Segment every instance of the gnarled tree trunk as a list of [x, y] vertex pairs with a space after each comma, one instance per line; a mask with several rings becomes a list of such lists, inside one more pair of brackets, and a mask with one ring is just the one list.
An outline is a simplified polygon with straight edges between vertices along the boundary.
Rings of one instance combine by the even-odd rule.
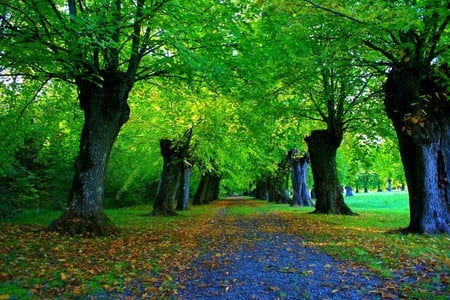
[[314, 182], [314, 188], [316, 199], [315, 212], [329, 214], [353, 214], [349, 207], [345, 204], [337, 174], [336, 161], [336, 152], [342, 140], [342, 137], [331, 133], [327, 130], [316, 130], [311, 132], [311, 135], [305, 139], [308, 145]]
[[449, 71], [446, 67], [440, 70], [425, 68], [420, 68], [420, 64], [415, 64], [408, 66], [394, 67], [388, 75], [385, 87], [385, 109], [395, 128], [399, 142], [401, 156], [405, 171], [405, 175], [408, 187], [410, 210], [410, 218], [409, 231], [424, 233], [450, 233], [450, 194], [448, 178], [450, 171], [450, 106], [444, 78], [448, 81]]
[[106, 235], [116, 231], [109, 219], [104, 215], [103, 200], [107, 166], [112, 147], [122, 125], [128, 120], [130, 110], [127, 103], [128, 95], [132, 85], [127, 75], [121, 72], [101, 71], [102, 82], [93, 82], [94, 79], [78, 79], [77, 84], [79, 91], [80, 104], [83, 111], [85, 120], [81, 135], [79, 154], [75, 164], [75, 172], [68, 207], [59, 219], [52, 222], [48, 229], [70, 234], [99, 235]]
[[172, 141], [167, 139], [160, 139], [160, 145], [161, 153], [163, 157], [163, 167], [156, 197], [153, 207], [152, 215], [176, 215], [174, 205], [177, 193], [180, 183], [181, 168], [178, 153], [179, 149], [173, 145]]
[[175, 202], [180, 192], [180, 188], [181, 186], [183, 201], [182, 206], [187, 205], [184, 201], [188, 201], [189, 189], [190, 169], [191, 165], [187, 162], [189, 154], [190, 143], [192, 136], [192, 128], [188, 128], [181, 139], [174, 141], [166, 139], [161, 139], [160, 142], [161, 153], [163, 157], [163, 168], [158, 188], [156, 199], [153, 206], [153, 215], [176, 215], [174, 207]]

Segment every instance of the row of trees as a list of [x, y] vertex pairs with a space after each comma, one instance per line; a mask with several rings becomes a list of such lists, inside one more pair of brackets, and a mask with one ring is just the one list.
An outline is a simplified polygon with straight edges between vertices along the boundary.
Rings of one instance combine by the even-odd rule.
[[[325, 1], [274, 2], [232, 1], [186, 3], [174, 0], [102, 1], [18, 1], [1, 0], [1, 42], [2, 109], [10, 116], [18, 113], [23, 121], [33, 102], [45, 100], [50, 107], [57, 107], [68, 98], [75, 99], [73, 85], [84, 117], [84, 123], [74, 122], [73, 100], [58, 117], [50, 111], [35, 110], [43, 115], [24, 126], [18, 135], [5, 134], [9, 140], [22, 141], [35, 124], [56, 126], [63, 139], [73, 138], [73, 130], [80, 129], [81, 135], [67, 210], [50, 228], [65, 232], [85, 232], [106, 234], [114, 229], [103, 212], [108, 161], [112, 152], [110, 175], [125, 170], [126, 179], [116, 194], [122, 198], [145, 169], [142, 162], [152, 164], [159, 173], [161, 161], [148, 161], [148, 149], [160, 149], [165, 161], [155, 203], [155, 213], [166, 209], [158, 204], [174, 201], [178, 186], [190, 178], [190, 165], [199, 169], [199, 184], [226, 179], [229, 184], [259, 182], [280, 168], [279, 162], [289, 149], [305, 140], [304, 150], [309, 152], [317, 199], [316, 211], [327, 213], [352, 213], [345, 204], [341, 192], [336, 157], [345, 136], [349, 137], [351, 148], [343, 157], [355, 156], [346, 173], [350, 174], [369, 166], [369, 149], [385, 149], [395, 138], [387, 133], [392, 125], [396, 131], [410, 195], [411, 221], [408, 229], [421, 232], [449, 232], [450, 215], [447, 189], [448, 147], [448, 39], [449, 5], [444, 1], [373, 1], [370, 5], [356, 1], [335, 2], [331, 5]], [[25, 142], [21, 147], [8, 147], [16, 161], [30, 159], [29, 154], [21, 158], [18, 150], [30, 146]], [[129, 159], [129, 168], [117, 168], [116, 151]], [[126, 131], [121, 128], [130, 118], [136, 112], [134, 130]], [[43, 141], [31, 136], [45, 149], [52, 149], [46, 143], [54, 140], [43, 134]], [[2, 123], [13, 129], [17, 119], [3, 118]], [[392, 176], [400, 160], [394, 155], [390, 163]], [[157, 128], [160, 136], [152, 142], [144, 142]], [[186, 205], [185, 192], [179, 192], [180, 198], [179, 209]], [[72, 142], [65, 150], [68, 157], [75, 155]], [[393, 123], [388, 123], [382, 114], [384, 99], [384, 110]], [[14, 103], [16, 98], [25, 99], [26, 105]], [[200, 191], [195, 201], [202, 202]], [[49, 165], [35, 165], [36, 170]], [[5, 166], [13, 160], [4, 159]], [[66, 115], [55, 125], [60, 115]]]

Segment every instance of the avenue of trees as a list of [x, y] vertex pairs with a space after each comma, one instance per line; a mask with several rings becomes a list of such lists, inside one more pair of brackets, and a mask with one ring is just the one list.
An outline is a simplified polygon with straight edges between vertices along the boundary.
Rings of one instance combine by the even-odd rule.
[[408, 189], [410, 204], [410, 232], [450, 233], [450, 194], [447, 176], [450, 172], [449, 39], [450, 4], [442, 0], [360, 1], [242, 1], [120, 0], [82, 1], [68, 0], [24, 1], [0, 0], [0, 146], [0, 217], [4, 218], [23, 208], [46, 209], [64, 209], [62, 215], [49, 226], [51, 230], [72, 234], [109, 234], [116, 230], [104, 212], [104, 208], [149, 203], [153, 205], [152, 215], [171, 215], [192, 205], [208, 203], [223, 193], [255, 192], [257, 197], [293, 205], [313, 205], [307, 190], [314, 188], [315, 213], [352, 214], [343, 197], [342, 186], [352, 187], [354, 191]]

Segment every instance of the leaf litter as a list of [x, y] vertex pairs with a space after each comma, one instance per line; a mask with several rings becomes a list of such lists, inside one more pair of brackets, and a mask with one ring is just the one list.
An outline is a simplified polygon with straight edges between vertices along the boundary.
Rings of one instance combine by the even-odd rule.
[[[401, 244], [394, 247], [386, 242], [385, 234], [370, 229], [364, 230], [325, 225], [310, 215], [280, 212], [258, 212], [259, 201], [220, 200], [213, 203], [209, 211], [190, 218], [180, 217], [170, 224], [164, 223], [146, 227], [131, 226], [123, 227], [117, 236], [105, 238], [71, 237], [48, 232], [42, 226], [2, 223], [0, 230], [2, 245], [0, 252], [0, 299], [47, 299], [51, 298], [102, 299], [389, 299], [412, 298], [419, 292], [418, 298], [445, 298], [449, 293], [449, 264], [448, 255], [421, 257], [410, 256], [406, 249], [412, 249], [400, 235], [390, 235], [391, 242]], [[369, 267], [354, 257], [359, 255], [364, 258], [368, 255], [379, 257], [381, 266], [389, 270], [388, 275], [381, 275], [380, 271]], [[248, 215], [238, 215], [230, 212], [230, 208], [237, 205], [254, 207], [256, 212]], [[423, 246], [423, 240], [417, 239], [417, 247]], [[340, 259], [344, 251], [350, 259]], [[336, 246], [331, 250], [327, 248], [331, 243]]]

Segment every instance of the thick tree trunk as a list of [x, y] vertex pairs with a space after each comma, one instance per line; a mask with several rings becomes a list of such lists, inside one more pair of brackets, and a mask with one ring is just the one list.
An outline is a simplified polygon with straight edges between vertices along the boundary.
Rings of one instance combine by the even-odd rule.
[[192, 170], [192, 166], [187, 162], [183, 162], [181, 166], [182, 170], [180, 186], [178, 194], [178, 198], [176, 210], [187, 210], [188, 208], [189, 203], [190, 181]]
[[[181, 207], [186, 206], [186, 208], [189, 194], [190, 165], [187, 161], [189, 156], [189, 150], [192, 133], [192, 128], [188, 128], [181, 139], [174, 141], [166, 139], [160, 140], [161, 153], [163, 157], [163, 168], [158, 188], [156, 199], [153, 206], [152, 215], [176, 215], [174, 207], [177, 197], [180, 193], [180, 186], [181, 188], [182, 198], [183, 196]], [[185, 168], [189, 167], [189, 174], [188, 172]]]
[[178, 149], [173, 144], [171, 140], [161, 139], [160, 142], [161, 153], [163, 157], [163, 167], [159, 184], [156, 198], [153, 205], [152, 215], [176, 215], [174, 207], [176, 197], [180, 183], [181, 166], [178, 154]]
[[287, 159], [289, 163], [291, 170], [291, 176], [293, 192], [293, 196], [290, 206], [312, 206], [311, 198], [309, 194], [307, 183], [307, 168], [309, 159], [309, 155], [307, 153], [302, 155], [299, 154], [295, 147], [288, 152]]
[[122, 125], [128, 120], [130, 111], [127, 103], [128, 95], [132, 85], [129, 79], [123, 72], [105, 72], [100, 73], [104, 81], [96, 83], [88, 79], [81, 79], [77, 80], [81, 108], [83, 109], [85, 120], [81, 135], [79, 155], [75, 164], [75, 172], [68, 207], [61, 217], [50, 225], [49, 229], [70, 234], [99, 235], [106, 235], [111, 233], [115, 230], [109, 219], [104, 215], [103, 200], [107, 166], [112, 147]]
[[313, 175], [316, 200], [315, 212], [319, 213], [334, 214], [354, 214], [345, 203], [337, 174], [336, 161], [336, 153], [343, 137], [338, 137], [326, 130], [316, 130], [311, 132], [311, 135], [305, 139], [307, 141]]
[[385, 88], [385, 109], [395, 128], [399, 140], [400, 152], [405, 171], [406, 180], [408, 187], [410, 210], [410, 222], [408, 230], [413, 232], [428, 233], [450, 233], [450, 195], [448, 177], [450, 173], [450, 106], [447, 98], [448, 91], [443, 83], [441, 87], [438, 82], [446, 82], [441, 78], [449, 76], [448, 69], [426, 71], [415, 65], [408, 67], [394, 67], [388, 76]]

